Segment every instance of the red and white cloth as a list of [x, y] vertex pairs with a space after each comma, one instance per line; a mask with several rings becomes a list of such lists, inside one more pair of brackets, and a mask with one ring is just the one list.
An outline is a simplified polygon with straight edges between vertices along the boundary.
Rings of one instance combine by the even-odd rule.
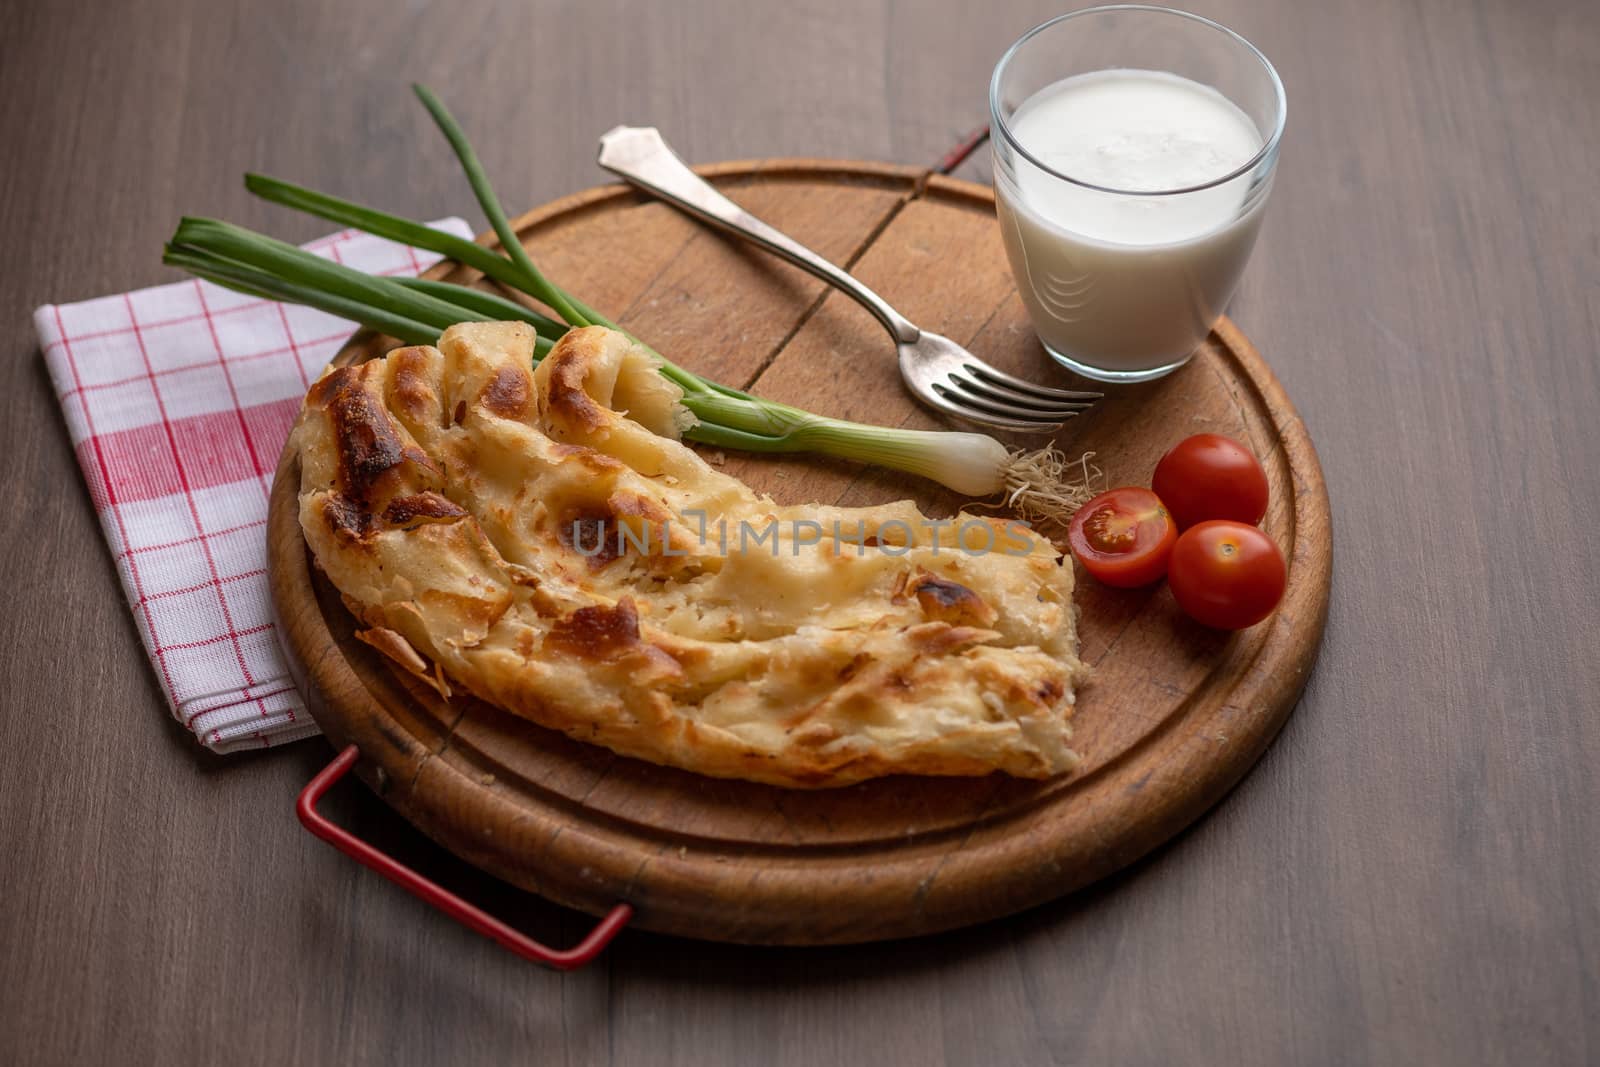
[[[219, 753], [282, 743], [317, 733], [287, 670], [272, 620], [264, 535], [269, 491], [281, 448], [307, 388], [354, 329], [354, 324], [312, 309], [268, 302], [194, 280], [72, 304], [42, 306], [33, 314], [38, 337], [79, 461], [146, 650], [175, 717], [206, 746]], [[306, 247], [371, 274], [416, 274], [439, 257], [349, 230]], [[451, 218], [434, 227], [470, 237], [463, 220]]]

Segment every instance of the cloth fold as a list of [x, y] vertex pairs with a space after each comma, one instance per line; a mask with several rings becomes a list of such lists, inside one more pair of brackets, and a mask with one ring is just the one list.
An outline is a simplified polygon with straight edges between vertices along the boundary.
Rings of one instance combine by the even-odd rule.
[[[283, 743], [318, 733], [287, 670], [272, 617], [264, 535], [270, 486], [282, 446], [307, 388], [356, 326], [316, 310], [253, 298], [193, 280], [70, 304], [41, 306], [33, 315], [39, 342], [85, 479], [143, 643], [174, 716], [206, 746], [220, 753]], [[356, 231], [344, 231], [305, 246], [316, 253], [373, 274], [420, 274], [440, 258]], [[470, 238], [467, 223], [451, 217], [433, 227]]]

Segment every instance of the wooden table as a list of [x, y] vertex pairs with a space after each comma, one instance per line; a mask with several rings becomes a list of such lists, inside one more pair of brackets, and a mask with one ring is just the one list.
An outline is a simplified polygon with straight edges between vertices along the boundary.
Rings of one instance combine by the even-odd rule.
[[[810, 951], [752, 950], [628, 933], [591, 969], [565, 977], [520, 963], [308, 837], [290, 814], [294, 792], [330, 755], [321, 741], [240, 758], [207, 756], [167, 717], [104, 549], [28, 324], [32, 307], [171, 280], [158, 249], [180, 212], [211, 213], [303, 240], [320, 228], [246, 197], [238, 175], [257, 167], [428, 218], [466, 209], [470, 198], [404, 84], [430, 81], [470, 126], [506, 200], [529, 205], [595, 182], [594, 139], [616, 121], [656, 122], [692, 161], [799, 154], [928, 163], [985, 116], [984, 79], [1007, 41], [1057, 8], [1024, 0], [926, 5], [284, 2], [241, 8], [195, 0], [10, 4], [0, 39], [0, 232], [5, 238], [4, 517], [0, 803], [0, 1062], [505, 1063], [1588, 1063], [1600, 1058], [1600, 472], [1600, 64], [1600, 17], [1590, 0], [1196, 4], [1249, 36], [1274, 59], [1288, 84], [1290, 128], [1271, 216], [1233, 314], [1274, 364], [1318, 440], [1336, 515], [1335, 589], [1326, 646], [1301, 706], [1259, 768], [1202, 824], [1122, 875], [1075, 897], [1006, 922], [912, 943]], [[588, 921], [492, 882], [431, 845], [354, 785], [329, 798], [330, 814], [535, 935], [570, 942]], [[987, 177], [981, 155], [960, 173]]]

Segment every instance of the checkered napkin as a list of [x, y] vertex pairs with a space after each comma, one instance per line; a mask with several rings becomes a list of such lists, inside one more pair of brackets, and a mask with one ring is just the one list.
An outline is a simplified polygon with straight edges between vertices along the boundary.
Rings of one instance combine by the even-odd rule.
[[[352, 323], [314, 310], [264, 301], [193, 280], [80, 303], [42, 306], [33, 314], [39, 341], [83, 472], [140, 634], [174, 716], [206, 746], [219, 753], [282, 743], [317, 733], [286, 668], [272, 621], [264, 535], [268, 497], [277, 459], [307, 387], [355, 328]], [[306, 246], [314, 252], [375, 274], [416, 274], [438, 257], [350, 230]], [[454, 218], [433, 224], [439, 229], [470, 237], [466, 222]]]

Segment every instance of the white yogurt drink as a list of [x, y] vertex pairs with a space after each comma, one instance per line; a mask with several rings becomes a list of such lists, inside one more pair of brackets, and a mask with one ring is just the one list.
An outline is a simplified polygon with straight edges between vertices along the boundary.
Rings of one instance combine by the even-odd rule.
[[1281, 84], [1263, 56], [1235, 33], [1198, 16], [1156, 7], [1112, 7], [1073, 12], [1025, 34], [1000, 62], [991, 85], [997, 209], [1003, 240], [1021, 295], [1043, 344], [1058, 361], [1083, 374], [1106, 381], [1139, 381], [1166, 374], [1189, 358], [1224, 312], [1254, 246], [1273, 176], [1285, 110]]

